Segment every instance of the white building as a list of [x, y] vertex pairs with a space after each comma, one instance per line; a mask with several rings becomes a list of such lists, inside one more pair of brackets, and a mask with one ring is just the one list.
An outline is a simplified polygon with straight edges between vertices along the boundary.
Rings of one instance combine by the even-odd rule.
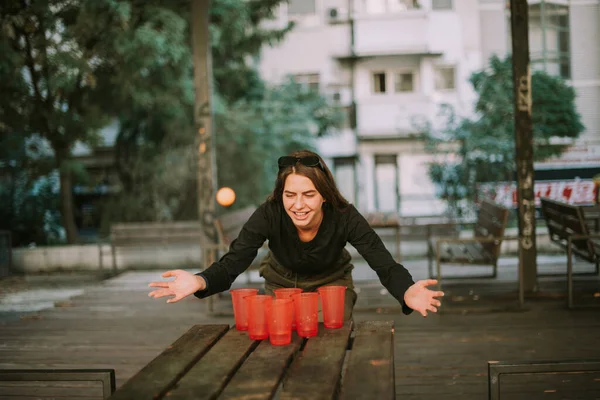
[[[325, 94], [348, 109], [348, 124], [339, 134], [319, 141], [319, 149], [334, 171], [342, 192], [363, 211], [398, 211], [403, 215], [435, 215], [444, 211], [444, 203], [435, 200], [435, 187], [427, 176], [428, 163], [432, 160], [419, 137], [418, 121], [428, 120], [435, 123], [440, 103], [451, 103], [459, 114], [470, 115], [475, 96], [468, 80], [470, 73], [482, 69], [492, 53], [502, 56], [511, 51], [508, 1], [500, 0], [292, 0], [280, 7], [275, 25], [283, 26], [290, 20], [296, 21], [296, 26], [278, 46], [263, 48], [259, 67], [264, 79], [276, 84], [290, 75]], [[530, 47], [533, 66], [568, 78], [578, 93], [577, 106], [587, 130], [578, 142], [579, 150], [598, 153], [600, 138], [600, 0], [530, 1]]]

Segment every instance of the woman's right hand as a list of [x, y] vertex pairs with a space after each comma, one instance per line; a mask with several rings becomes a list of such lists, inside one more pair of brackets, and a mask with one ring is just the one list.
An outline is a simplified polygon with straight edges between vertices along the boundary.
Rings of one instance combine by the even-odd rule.
[[167, 300], [167, 303], [174, 303], [194, 293], [199, 290], [204, 290], [206, 287], [206, 281], [202, 277], [183, 270], [171, 270], [162, 274], [162, 278], [175, 277], [175, 280], [170, 281], [150, 282], [149, 287], [160, 288], [149, 292], [148, 297], [159, 298], [167, 296], [175, 296]]

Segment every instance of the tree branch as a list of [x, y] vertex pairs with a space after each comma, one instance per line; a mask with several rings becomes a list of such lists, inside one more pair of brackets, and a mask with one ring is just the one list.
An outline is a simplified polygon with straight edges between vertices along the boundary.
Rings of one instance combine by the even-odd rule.
[[43, 18], [38, 16], [39, 28], [40, 33], [41, 31], [42, 41], [41, 51], [42, 55], [42, 71], [44, 78], [46, 81], [47, 96], [46, 100], [46, 107], [54, 107], [54, 98], [50, 82], [50, 76], [47, 49], [47, 41], [45, 33], [45, 27], [44, 23]]
[[39, 88], [39, 79], [37, 71], [35, 69], [35, 61], [33, 55], [33, 50], [30, 39], [27, 33], [23, 30], [18, 30], [23, 36], [25, 43], [25, 56], [26, 64], [30, 72], [32, 83], [36, 99], [40, 104], [44, 104], [44, 100]]

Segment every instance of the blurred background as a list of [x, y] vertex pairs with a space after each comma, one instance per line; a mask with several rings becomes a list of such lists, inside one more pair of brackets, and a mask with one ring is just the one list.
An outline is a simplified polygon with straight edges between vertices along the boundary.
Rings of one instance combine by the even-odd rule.
[[[343, 194], [362, 211], [394, 214], [404, 222], [420, 218], [471, 218], [484, 196], [514, 210], [516, 202], [514, 122], [509, 1], [497, 0], [212, 0], [210, 10], [216, 187], [229, 186], [236, 192], [236, 203], [222, 213], [258, 206], [272, 190], [278, 156], [303, 148], [316, 150], [326, 159]], [[193, 15], [189, 0], [135, 0], [7, 1], [0, 4], [0, 224], [4, 263], [10, 256], [21, 270], [34, 263], [45, 268], [98, 264], [111, 227], [116, 223], [198, 221], [198, 139], [194, 124], [194, 78], [191, 24], [203, 18]], [[549, 197], [572, 204], [592, 204], [598, 196], [594, 178], [600, 171], [600, 0], [533, 0], [529, 2], [529, 41], [531, 57], [536, 198]], [[48, 249], [68, 244], [80, 246], [64, 249], [51, 262]]]

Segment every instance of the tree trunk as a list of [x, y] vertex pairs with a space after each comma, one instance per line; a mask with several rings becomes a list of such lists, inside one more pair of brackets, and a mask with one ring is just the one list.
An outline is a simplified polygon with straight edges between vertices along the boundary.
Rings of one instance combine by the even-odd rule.
[[136, 145], [135, 141], [137, 136], [137, 132], [126, 131], [125, 128], [121, 128], [116, 140], [115, 147], [115, 156], [117, 173], [125, 193], [129, 194], [133, 193], [134, 185], [134, 180], [132, 164], [132, 160], [134, 159], [136, 150]]
[[66, 157], [62, 156], [59, 156], [57, 151], [57, 159], [59, 167], [60, 181], [60, 205], [62, 225], [65, 230], [68, 244], [73, 244], [77, 243], [78, 235], [78, 231], [75, 223], [73, 198], [72, 191], [72, 172], [66, 165]]
[[528, 5], [527, 0], [511, 0], [510, 4], [511, 16], [513, 77], [514, 91], [515, 128], [517, 190], [519, 225], [519, 280], [521, 284], [519, 294], [521, 303], [523, 303], [523, 291], [529, 293], [537, 291], [538, 287], [537, 278], [537, 260], [535, 214], [534, 176], [533, 155], [534, 150], [531, 114], [532, 105], [531, 90], [531, 76], [529, 52]]
[[7, 226], [9, 227], [13, 226], [13, 220], [15, 219], [16, 199], [16, 188], [17, 180], [19, 176], [17, 169], [11, 167], [9, 171], [10, 171], [10, 182], [9, 195], [8, 199], [9, 199], [8, 205], [9, 209], [7, 213], [9, 219], [7, 222]]
[[217, 243], [218, 235], [215, 225], [215, 202], [214, 197], [216, 185], [216, 165], [215, 144], [213, 135], [212, 106], [211, 100], [212, 94], [212, 64], [209, 31], [209, 18], [210, 0], [193, 0], [192, 5], [192, 40], [194, 71], [195, 103], [194, 121], [199, 141], [198, 148], [198, 215], [207, 239], [213, 243]]

